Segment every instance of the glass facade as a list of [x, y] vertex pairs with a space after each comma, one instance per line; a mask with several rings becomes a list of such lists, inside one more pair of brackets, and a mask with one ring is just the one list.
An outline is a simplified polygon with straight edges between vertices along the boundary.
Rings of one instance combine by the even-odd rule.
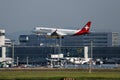
[[27, 46], [51, 46], [55, 45], [56, 39], [54, 38], [50, 38], [44, 35], [20, 35], [19, 39], [20, 45], [24, 46], [22, 45]]
[[96, 58], [120, 58], [120, 47], [94, 47], [93, 52], [93, 57]]
[[[41, 65], [46, 65], [47, 61], [46, 58], [48, 58], [50, 54], [56, 54], [60, 53], [57, 51], [59, 51], [58, 47], [41, 47], [25, 46], [27, 47], [23, 46], [15, 46], [14, 49], [14, 59], [16, 64], [17, 60], [17, 56], [19, 59], [19, 64], [25, 64], [27, 63], [27, 59], [28, 57], [29, 64], [38, 65], [36, 64]], [[71, 47], [62, 47], [61, 49], [61, 53], [63, 53], [65, 57], [70, 56], [68, 57], [79, 57], [77, 56], [82, 57], [84, 56], [84, 51], [83, 47], [73, 47], [75, 48]], [[13, 47], [6, 47], [6, 57], [12, 57], [13, 54], [12, 53]], [[1, 52], [0, 54], [2, 54]], [[69, 55], [68, 54], [69, 52]]]
[[[76, 46], [74, 47], [79, 46], [90, 46], [90, 42], [93, 41], [93, 45], [96, 47], [108, 47], [119, 46], [118, 39], [119, 41], [118, 37], [118, 33], [106, 32], [100, 32], [102, 33], [98, 32], [100, 33], [92, 33], [79, 36], [64, 36], [64, 38], [62, 38], [61, 42], [62, 44], [60, 45], [65, 46]], [[59, 39], [55, 38], [52, 38], [48, 36], [42, 35], [21, 35], [19, 38], [20, 41], [20, 45], [24, 45], [23, 44], [27, 46], [52, 46], [59, 45]], [[27, 42], [25, 42], [26, 38], [29, 39]]]
[[[17, 62], [17, 58], [18, 56], [19, 64], [27, 64], [27, 60], [28, 58], [28, 63], [34, 65], [40, 65], [42, 66], [47, 64], [47, 62], [46, 58], [48, 58], [50, 54], [56, 54], [60, 53], [57, 51], [59, 51], [58, 47], [42, 47], [38, 46], [40, 47], [30, 46], [15, 46], [14, 51], [14, 57], [15, 63]], [[93, 47], [93, 54], [92, 52], [93, 56], [91, 56], [95, 59], [99, 58], [102, 59], [109, 59], [116, 58], [120, 58], [120, 47]], [[84, 48], [82, 47], [61, 47], [61, 53], [65, 54], [64, 55], [64, 57], [79, 57], [83, 58], [84, 56]], [[12, 57], [12, 47], [6, 47], [6, 57]], [[88, 56], [91, 57], [90, 55], [91, 55], [90, 47], [89, 46]], [[1, 54], [3, 53], [0, 53], [0, 56], [2, 56]], [[1, 52], [1, 47], [0, 50]]]

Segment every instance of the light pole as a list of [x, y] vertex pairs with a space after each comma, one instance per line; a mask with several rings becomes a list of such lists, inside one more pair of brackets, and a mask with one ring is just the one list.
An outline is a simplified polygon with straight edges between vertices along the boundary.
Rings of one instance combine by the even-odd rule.
[[58, 65], [60, 65], [59, 61], [60, 63], [60, 59], [61, 49], [62, 40], [62, 36], [60, 35], [61, 36], [57, 36], [59, 37], [59, 41], [58, 52]]
[[12, 68], [14, 65], [14, 44], [15, 40], [12, 40]]
[[93, 72], [92, 71], [92, 52], [93, 54], [92, 50], [93, 46], [93, 41], [91, 39], [91, 54], [90, 58], [91, 56], [89, 67], [89, 73]]
[[17, 67], [19, 64], [19, 57], [17, 57]]
[[28, 68], [29, 59], [28, 61], [28, 57], [29, 58], [27, 55], [26, 60], [26, 64]]
[[57, 53], [61, 54], [61, 48], [62, 40], [62, 36], [59, 36], [59, 52]]

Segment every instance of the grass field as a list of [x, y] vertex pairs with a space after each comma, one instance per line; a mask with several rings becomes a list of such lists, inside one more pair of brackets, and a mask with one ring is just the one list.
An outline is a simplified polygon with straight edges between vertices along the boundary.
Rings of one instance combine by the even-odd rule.
[[67, 80], [73, 80], [71, 79], [78, 80], [120, 80], [120, 69], [93, 69], [91, 74], [90, 72], [89, 74], [88, 69], [0, 69], [0, 80], [64, 80], [64, 78], [70, 78]]

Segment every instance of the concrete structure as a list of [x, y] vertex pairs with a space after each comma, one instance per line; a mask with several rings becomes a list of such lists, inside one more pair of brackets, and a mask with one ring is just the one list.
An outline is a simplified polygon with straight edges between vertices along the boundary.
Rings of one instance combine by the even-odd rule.
[[5, 61], [6, 55], [6, 47], [4, 47], [5, 45], [5, 30], [1, 29], [0, 30], [0, 46], [2, 49], [1, 54], [2, 52], [2, 55], [0, 59], [0, 62]]
[[84, 58], [87, 62], [88, 61], [90, 57], [88, 59], [88, 47], [86, 45], [84, 48]]
[[[1, 56], [0, 56], [0, 62], [2, 62], [4, 67], [8, 66], [7, 64], [11, 64], [12, 58], [11, 57], [8, 57], [6, 56], [6, 46], [8, 46], [8, 39], [5, 39], [5, 30], [4, 29], [0, 29], [0, 47], [1, 47]], [[11, 41], [9, 40], [9, 41]], [[7, 44], [7, 45], [6, 45]]]
[[5, 38], [5, 46], [11, 46], [12, 44], [11, 40], [7, 38]]
[[6, 55], [6, 47], [2, 47], [2, 61], [5, 61]]
[[0, 47], [5, 45], [5, 30], [4, 29], [0, 29]]

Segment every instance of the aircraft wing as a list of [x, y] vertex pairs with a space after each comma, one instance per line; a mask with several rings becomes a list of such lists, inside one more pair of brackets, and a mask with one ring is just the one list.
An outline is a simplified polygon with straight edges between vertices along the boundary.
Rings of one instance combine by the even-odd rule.
[[65, 33], [61, 32], [56, 30], [56, 32], [55, 30], [52, 34], [51, 32], [51, 36], [62, 36], [67, 35]]

